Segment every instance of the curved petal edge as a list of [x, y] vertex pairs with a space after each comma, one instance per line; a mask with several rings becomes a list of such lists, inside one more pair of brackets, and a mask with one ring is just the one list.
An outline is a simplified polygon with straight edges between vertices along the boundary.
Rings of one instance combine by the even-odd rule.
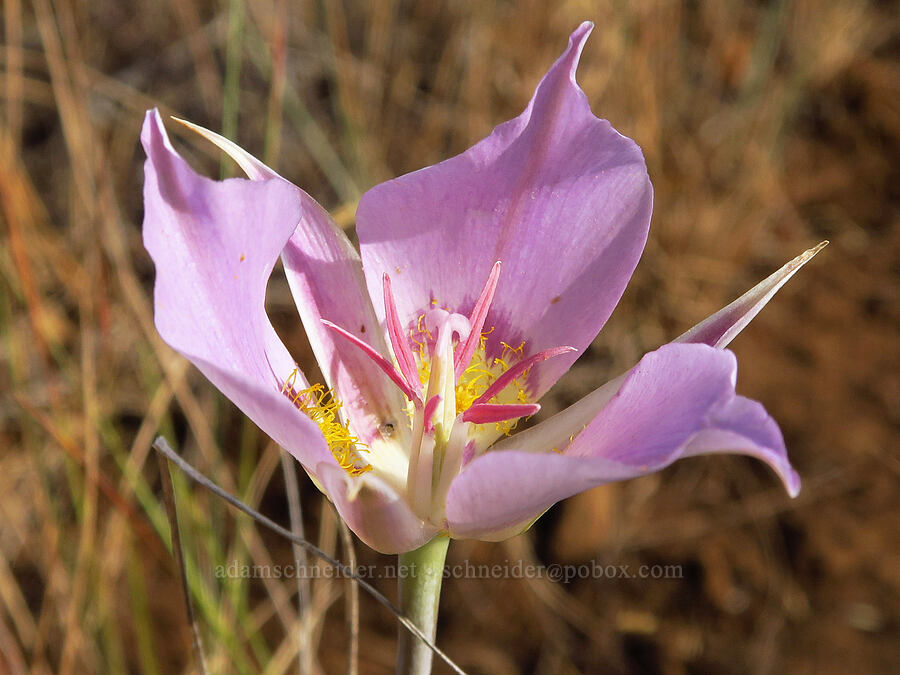
[[409, 506], [387, 483], [376, 476], [368, 473], [358, 477], [352, 477], [338, 467], [330, 464], [323, 464], [316, 468], [317, 475], [344, 521], [362, 541], [375, 550], [387, 554], [395, 554], [413, 550], [423, 545], [437, 534], [438, 530], [413, 514]]
[[447, 498], [447, 518], [452, 536], [491, 539], [499, 531], [526, 525], [555, 502], [600, 484], [624, 480], [658, 471], [682, 457], [722, 452], [751, 455], [772, 466], [792, 497], [799, 491], [799, 477], [790, 465], [779, 428], [759, 403], [735, 395], [736, 361], [732, 352], [698, 344], [670, 344], [646, 355], [624, 379], [619, 388], [590, 422], [580, 428], [570, 429], [569, 443], [553, 448], [521, 450], [511, 449], [489, 452], [471, 461], [452, 484]]
[[[267, 433], [308, 467], [333, 459], [317, 426], [291, 404], [281, 392], [283, 382], [296, 366], [265, 315], [265, 288], [275, 262], [303, 213], [293, 188], [278, 179], [261, 182], [238, 179], [217, 182], [196, 174], [172, 147], [157, 110], [147, 111], [141, 138], [146, 152], [144, 195], [145, 212], [143, 228], [144, 243], [157, 269], [154, 290], [154, 320], [162, 339], [196, 365], [210, 381]], [[306, 380], [297, 372], [298, 383]]]
[[[513, 345], [525, 341], [525, 357], [563, 345], [572, 345], [576, 351], [537, 365], [529, 374], [528, 387], [536, 401], [592, 341], [615, 307], [637, 263], [646, 241], [652, 208], [652, 189], [640, 147], [594, 115], [574, 76], [582, 50], [592, 26], [586, 22], [571, 35], [568, 47], [541, 81], [522, 115], [495, 128], [492, 134], [456, 157], [376, 186], [363, 195], [357, 213], [357, 227], [368, 287], [379, 313], [383, 273], [390, 273], [400, 320], [409, 326], [432, 303], [469, 316], [496, 261], [502, 261], [503, 269], [486, 322], [489, 355], [501, 349], [501, 340]], [[553, 264], [534, 264], [552, 252]], [[421, 266], [411, 261], [429, 261]]]

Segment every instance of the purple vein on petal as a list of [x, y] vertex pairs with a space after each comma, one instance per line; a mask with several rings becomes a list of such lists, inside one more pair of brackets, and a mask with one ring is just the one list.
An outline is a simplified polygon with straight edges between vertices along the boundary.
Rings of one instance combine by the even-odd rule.
[[[486, 279], [497, 260], [502, 260], [502, 274], [485, 323], [497, 329], [486, 345], [488, 352], [500, 351], [499, 340], [527, 337], [530, 353], [568, 344], [579, 350], [541, 365], [528, 381], [535, 398], [546, 392], [595, 337], [620, 297], [644, 247], [652, 208], [652, 189], [640, 149], [591, 112], [588, 99], [575, 80], [575, 69], [591, 23], [585, 23], [574, 32], [562, 57], [549, 69], [522, 115], [499, 126], [487, 137], [459, 156], [374, 187], [361, 198], [357, 214], [357, 231], [373, 298], [382, 293], [382, 271], [401, 267], [403, 276], [392, 276], [393, 288], [401, 321], [412, 320], [433, 298], [455, 309], [472, 302], [471, 274]], [[552, 264], [536, 264], [548, 250], [561, 253]], [[427, 255], [430, 265], [409, 265]], [[462, 355], [452, 363], [455, 371], [465, 363]], [[459, 355], [467, 340], [458, 345]]]
[[532, 100], [529, 104], [530, 116], [529, 123], [523, 131], [523, 137], [530, 137], [533, 149], [525, 158], [517, 184], [512, 191], [512, 201], [501, 223], [495, 248], [495, 257], [514, 245], [517, 223], [522, 221], [521, 214], [528, 209], [527, 186], [534, 183], [536, 177], [544, 171], [548, 163], [548, 156], [555, 135], [553, 131], [554, 122], [561, 116], [569, 103], [568, 98], [572, 91], [572, 84], [586, 101], [586, 97], [575, 84], [575, 75], [584, 46], [594, 27], [594, 23], [585, 21], [570, 35], [568, 47], [540, 82]]

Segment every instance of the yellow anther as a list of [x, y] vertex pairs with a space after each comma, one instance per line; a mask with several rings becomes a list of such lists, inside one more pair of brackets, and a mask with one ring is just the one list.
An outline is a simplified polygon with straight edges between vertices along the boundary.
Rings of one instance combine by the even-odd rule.
[[318, 425], [333, 455], [341, 467], [352, 476], [358, 476], [372, 470], [371, 464], [364, 464], [359, 452], [368, 452], [368, 448], [351, 433], [346, 423], [341, 420], [339, 413], [342, 403], [335, 398], [332, 390], [326, 390], [323, 385], [317, 384], [297, 392], [294, 387], [299, 370], [295, 369], [282, 386], [282, 391], [296, 407]]
[[[524, 354], [524, 342], [515, 348], [502, 341], [502, 354], [489, 360], [486, 355], [487, 338], [494, 330], [494, 326], [483, 333], [469, 363], [458, 379], [455, 389], [457, 413], [461, 413], [468, 409], [495, 381], [513, 365], [521, 360]], [[506, 388], [490, 400], [495, 403], [530, 403], [525, 387], [526, 371], [511, 382]], [[431, 359], [425, 339], [419, 340], [413, 338], [417, 353], [418, 375], [424, 387], [430, 379]], [[498, 431], [508, 435], [516, 426], [517, 420], [509, 420], [495, 423]], [[422, 315], [417, 323], [420, 337], [425, 334]]]
[[516, 355], [520, 359], [523, 357], [525, 341], [521, 342], [519, 346], [514, 348], [504, 341], [499, 341], [503, 348], [503, 354], [512, 353]]

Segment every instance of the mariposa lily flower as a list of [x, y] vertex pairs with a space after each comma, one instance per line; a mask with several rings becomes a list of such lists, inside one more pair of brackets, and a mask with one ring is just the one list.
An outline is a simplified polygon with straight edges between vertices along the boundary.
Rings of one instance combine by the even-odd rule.
[[[155, 318], [160, 335], [302, 465], [352, 529], [369, 546], [386, 554], [414, 550], [437, 535], [497, 541], [522, 531], [554, 503], [591, 487], [659, 471], [681, 457], [730, 451], [759, 458], [775, 470], [792, 496], [800, 490], [778, 427], [760, 404], [735, 394], [736, 359], [724, 348], [817, 248], [799, 257], [725, 308], [672, 342], [644, 356], [633, 368], [564, 411], [516, 434], [517, 422], [538, 412], [540, 398], [594, 340], [621, 296], [645, 245], [652, 208], [652, 189], [640, 148], [593, 114], [574, 74], [592, 25], [586, 22], [571, 35], [567, 49], [543, 78], [525, 111], [459, 156], [374, 187], [362, 197], [356, 214], [359, 254], [321, 206], [306, 194], [230, 141], [188, 123], [234, 158], [250, 178], [216, 182], [196, 174], [172, 147], [157, 111], [148, 111], [141, 138], [146, 152], [144, 242], [156, 265]], [[273, 329], [263, 308], [267, 282], [279, 256], [325, 383], [309, 383]]]

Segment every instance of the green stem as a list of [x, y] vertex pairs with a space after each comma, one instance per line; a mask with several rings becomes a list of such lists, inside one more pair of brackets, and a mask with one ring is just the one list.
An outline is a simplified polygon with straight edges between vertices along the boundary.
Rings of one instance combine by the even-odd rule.
[[[438, 536], [418, 549], [400, 555], [398, 570], [399, 600], [401, 609], [431, 640], [435, 639], [443, 569], [450, 538], [446, 536]], [[426, 644], [400, 626], [396, 673], [400, 675], [430, 675], [433, 653]]]

